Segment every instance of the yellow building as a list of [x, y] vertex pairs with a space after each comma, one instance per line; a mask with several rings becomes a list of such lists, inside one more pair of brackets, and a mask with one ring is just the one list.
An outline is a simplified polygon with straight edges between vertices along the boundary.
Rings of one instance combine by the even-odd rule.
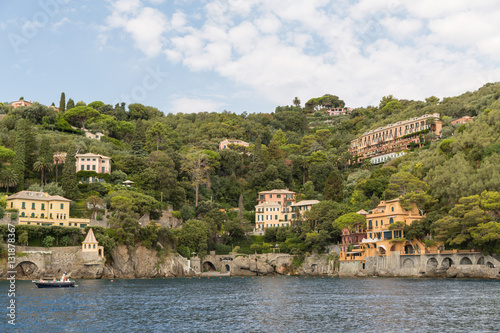
[[37, 225], [50, 226], [54, 225], [61, 226], [70, 226], [83, 228], [89, 224], [89, 219], [73, 218], [69, 218], [70, 204], [71, 200], [65, 198], [61, 196], [51, 196], [47, 193], [43, 192], [27, 191], [22, 191], [7, 197], [7, 209], [16, 209], [18, 213], [19, 224]]
[[[414, 221], [419, 221], [425, 217], [419, 214], [418, 208], [414, 204], [410, 210], [406, 210], [401, 206], [399, 198], [394, 200], [381, 201], [378, 206], [366, 215], [367, 225], [367, 237], [362, 240], [351, 252], [341, 252], [340, 257], [340, 261], [351, 261], [355, 260], [364, 262], [366, 257], [381, 256], [389, 255], [393, 252], [397, 252], [401, 254], [423, 254], [426, 250], [425, 245], [421, 242], [415, 239], [410, 240], [406, 239], [403, 231], [404, 225], [409, 225]], [[401, 227], [395, 228], [390, 226], [397, 222], [405, 222]]]

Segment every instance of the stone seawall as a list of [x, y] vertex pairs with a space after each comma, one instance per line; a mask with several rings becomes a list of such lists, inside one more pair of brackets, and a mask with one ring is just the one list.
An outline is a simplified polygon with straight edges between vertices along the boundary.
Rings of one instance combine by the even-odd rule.
[[451, 253], [427, 254], [402, 254], [394, 252], [385, 256], [366, 257], [364, 270], [360, 262], [352, 261], [343, 261], [340, 263], [339, 274], [342, 276], [373, 276], [408, 277], [447, 277], [492, 278], [500, 278], [500, 261], [492, 256], [486, 256], [479, 252], [457, 252]]

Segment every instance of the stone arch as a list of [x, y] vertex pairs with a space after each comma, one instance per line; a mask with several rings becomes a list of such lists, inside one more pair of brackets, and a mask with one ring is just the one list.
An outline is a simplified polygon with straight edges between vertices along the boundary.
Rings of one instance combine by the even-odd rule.
[[426, 266], [428, 270], [431, 269], [436, 269], [438, 266], [438, 262], [436, 258], [430, 258], [427, 262]]
[[414, 263], [413, 259], [409, 258], [406, 258], [403, 262], [403, 268], [412, 268], [414, 267]]
[[230, 265], [229, 264], [225, 264], [225, 268], [227, 272], [230, 272]]
[[205, 261], [202, 265], [202, 270], [205, 271], [211, 272], [212, 271], [216, 271], [215, 265], [211, 262], [209, 261]]
[[378, 250], [379, 254], [386, 254], [386, 249], [384, 247], [380, 246], [379, 245]]
[[395, 252], [396, 250], [395, 251], [396, 244], [393, 244], [390, 249], [391, 252]]
[[453, 264], [453, 260], [451, 258], [447, 257], [444, 259], [443, 260], [441, 266], [446, 269], [449, 269]]
[[493, 263], [488, 261], [486, 264], [487, 267], [490, 268], [494, 268], [495, 267]]
[[472, 265], [472, 261], [467, 257], [463, 257], [460, 261], [460, 265]]
[[39, 268], [34, 262], [30, 261], [23, 261], [18, 264], [15, 269], [17, 272], [17, 277], [29, 277], [35, 274], [39, 269]]
[[316, 272], [317, 268], [318, 265], [316, 264], [312, 264], [311, 267], [311, 271], [312, 273]]
[[477, 262], [477, 265], [483, 265], [485, 264], [484, 257], [480, 257]]

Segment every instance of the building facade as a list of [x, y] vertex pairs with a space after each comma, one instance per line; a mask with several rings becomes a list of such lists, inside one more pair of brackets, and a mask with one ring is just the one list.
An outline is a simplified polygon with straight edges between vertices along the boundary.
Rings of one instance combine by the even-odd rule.
[[[111, 174], [111, 158], [106, 156], [95, 154], [89, 153], [84, 154], [76, 154], [76, 171], [93, 171], [97, 173], [104, 173]], [[88, 179], [81, 179], [82, 182], [95, 182], [100, 180], [96, 177], [88, 177]]]
[[376, 157], [383, 155], [388, 155], [410, 149], [412, 145], [419, 145], [423, 143], [423, 135], [429, 132], [434, 133], [439, 137], [442, 129], [442, 124], [439, 119], [440, 115], [436, 113], [434, 114], [429, 114], [399, 122], [375, 129], [365, 133], [356, 139], [351, 141], [351, 147], [349, 150], [352, 156], [357, 157], [357, 163], [361, 162], [364, 158], [369, 158], [372, 160]]
[[90, 223], [89, 219], [73, 218], [69, 218], [70, 204], [71, 200], [65, 198], [61, 196], [51, 196], [47, 193], [43, 192], [27, 191], [22, 191], [7, 197], [7, 209], [15, 209], [18, 213], [19, 224], [50, 226], [54, 225], [61, 226], [85, 227]]
[[93, 232], [92, 228], [90, 228], [87, 234], [85, 239], [82, 243], [82, 252], [84, 259], [84, 260], [89, 261], [95, 260], [101, 258], [99, 259], [104, 259], [104, 250], [103, 246], [99, 246], [99, 244]]
[[[347, 253], [350, 246], [358, 246], [367, 235], [366, 231], [366, 227], [363, 227], [362, 224], [358, 224], [349, 229], [349, 228], [343, 229], [341, 233], [341, 251]], [[365, 216], [369, 213], [363, 210], [361, 210], [357, 212], [357, 214]]]
[[452, 125], [457, 125], [464, 124], [468, 122], [473, 122], [475, 117], [465, 116], [463, 117], [462, 117], [452, 121], [451, 122]]
[[14, 108], [14, 109], [18, 107], [29, 106], [31, 106], [33, 103], [31, 101], [19, 100], [18, 101], [14, 101], [9, 104]]
[[222, 141], [221, 141], [219, 145], [219, 150], [230, 149], [229, 146], [231, 144], [237, 145], [239, 146], [248, 147], [249, 145], [250, 144], [241, 140], [231, 139], [227, 139]]
[[292, 191], [280, 189], [275, 189], [275, 190], [259, 192], [255, 209], [256, 214], [255, 217], [255, 231], [262, 231], [269, 227], [274, 227], [289, 226], [293, 217], [292, 206], [296, 201], [296, 193]]
[[290, 206], [292, 209], [292, 219], [297, 219], [304, 216], [304, 213], [311, 210], [312, 206], [319, 203], [321, 201], [315, 200], [302, 200], [302, 201], [291, 204]]
[[333, 108], [327, 111], [329, 116], [335, 116], [346, 115], [350, 114], [353, 110], [353, 108], [348, 108], [350, 107], [345, 108]]

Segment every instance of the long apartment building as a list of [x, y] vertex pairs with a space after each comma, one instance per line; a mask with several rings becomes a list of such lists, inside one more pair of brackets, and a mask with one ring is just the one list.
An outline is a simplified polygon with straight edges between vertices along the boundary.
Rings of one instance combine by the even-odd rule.
[[385, 162], [389, 158], [395, 158], [403, 155], [405, 150], [409, 149], [412, 143], [421, 144], [421, 137], [419, 136], [427, 131], [434, 133], [439, 137], [442, 129], [442, 124], [438, 113], [428, 114], [395, 123], [369, 131], [351, 142], [350, 154], [357, 157], [357, 162], [361, 162], [363, 159], [370, 158], [373, 164]]

